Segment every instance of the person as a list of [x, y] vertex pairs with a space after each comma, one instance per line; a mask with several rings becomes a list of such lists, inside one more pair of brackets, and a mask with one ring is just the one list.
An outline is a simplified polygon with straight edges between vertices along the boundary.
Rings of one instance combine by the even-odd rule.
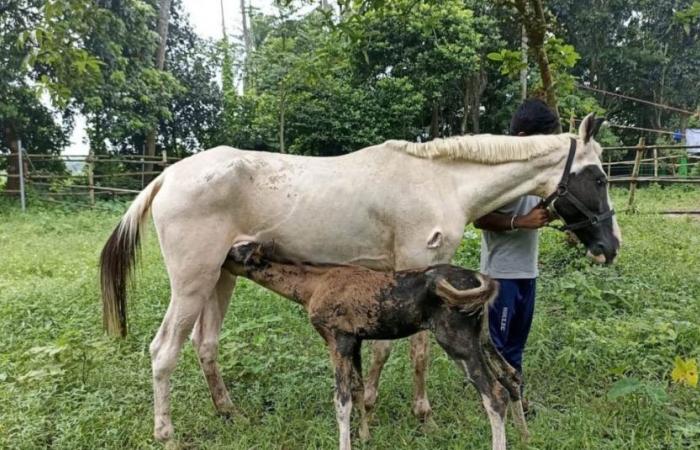
[[[542, 198], [528, 194], [497, 210], [482, 217], [475, 221], [475, 226], [482, 230], [481, 253], [481, 271], [500, 282], [499, 294], [490, 305], [489, 314], [489, 326], [492, 339], [496, 347], [508, 362], [522, 374], [523, 355], [534, 314], [536, 289], [538, 250], [538, 229], [548, 224], [551, 218], [547, 210], [541, 206]], [[520, 105], [511, 119], [510, 128], [510, 135], [524, 136], [555, 133], [559, 126], [557, 117], [544, 102], [538, 99], [529, 99]], [[523, 398], [524, 409], [529, 409], [529, 403]]]

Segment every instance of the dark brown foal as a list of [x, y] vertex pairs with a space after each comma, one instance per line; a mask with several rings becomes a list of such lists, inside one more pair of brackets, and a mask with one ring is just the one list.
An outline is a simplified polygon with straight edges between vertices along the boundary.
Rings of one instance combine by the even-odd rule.
[[364, 405], [360, 344], [367, 339], [396, 339], [406, 337], [423, 330], [431, 330], [442, 348], [457, 362], [480, 393], [491, 424], [493, 450], [506, 449], [505, 420], [507, 407], [512, 399], [514, 416], [523, 436], [527, 437], [527, 429], [522, 412], [519, 375], [498, 353], [491, 342], [486, 318], [488, 302], [496, 296], [498, 283], [482, 274], [455, 266], [440, 265], [418, 270], [394, 272], [380, 272], [357, 266], [327, 265], [287, 261], [274, 257], [263, 244], [247, 242], [233, 246], [223, 266], [236, 275], [244, 276], [269, 289], [304, 306], [313, 325], [327, 343], [335, 372], [335, 404], [340, 434], [340, 450], [351, 449], [350, 418], [353, 405], [359, 409], [361, 420], [360, 437], [367, 440], [369, 433]]

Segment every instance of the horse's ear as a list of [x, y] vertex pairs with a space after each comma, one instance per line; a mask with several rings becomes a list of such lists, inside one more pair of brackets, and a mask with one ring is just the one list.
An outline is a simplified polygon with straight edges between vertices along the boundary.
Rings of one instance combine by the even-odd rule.
[[589, 113], [583, 120], [579, 128], [579, 136], [583, 141], [585, 145], [594, 137], [597, 130], [596, 124], [595, 113]]

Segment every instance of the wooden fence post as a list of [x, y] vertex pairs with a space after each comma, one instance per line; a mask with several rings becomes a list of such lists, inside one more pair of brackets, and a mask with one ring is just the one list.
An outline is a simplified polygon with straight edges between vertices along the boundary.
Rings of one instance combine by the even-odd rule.
[[23, 151], [22, 144], [21, 140], [18, 140], [17, 143], [18, 160], [19, 166], [18, 170], [19, 180], [20, 194], [21, 210], [23, 213], [26, 212], [25, 183], [24, 163], [23, 156]]
[[657, 178], [658, 178], [658, 152], [657, 148], [655, 148], [653, 149], [654, 169], [654, 177]]
[[607, 174], [608, 180], [611, 176], [611, 167], [612, 163], [611, 159], [611, 155], [612, 154], [608, 153], [608, 161]]
[[637, 178], [639, 174], [640, 169], [641, 161], [645, 148], [645, 138], [641, 137], [637, 146], [634, 165], [632, 175], [632, 179], [630, 183], [628, 205], [628, 211], [633, 211], [634, 207], [635, 194], [637, 183]]
[[91, 148], [87, 157], [87, 165], [88, 187], [88, 191], [90, 204], [93, 206], [95, 205], [94, 175], [94, 154]]
[[164, 171], [167, 166], [167, 152], [168, 151], [164, 150], [162, 152], [162, 165]]

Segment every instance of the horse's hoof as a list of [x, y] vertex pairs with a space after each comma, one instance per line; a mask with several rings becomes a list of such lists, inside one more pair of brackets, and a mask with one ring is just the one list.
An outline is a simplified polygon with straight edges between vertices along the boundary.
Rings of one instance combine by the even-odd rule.
[[184, 447], [176, 440], [172, 439], [164, 443], [164, 449], [167, 450], [182, 450]]
[[174, 433], [174, 429], [171, 423], [162, 423], [155, 426], [154, 433], [154, 437], [156, 440], [167, 444], [168, 443], [173, 441]]
[[420, 399], [422, 400], [415, 401], [413, 407], [412, 411], [414, 415], [417, 419], [423, 423], [429, 421], [432, 415], [432, 409], [428, 400], [426, 399]]

